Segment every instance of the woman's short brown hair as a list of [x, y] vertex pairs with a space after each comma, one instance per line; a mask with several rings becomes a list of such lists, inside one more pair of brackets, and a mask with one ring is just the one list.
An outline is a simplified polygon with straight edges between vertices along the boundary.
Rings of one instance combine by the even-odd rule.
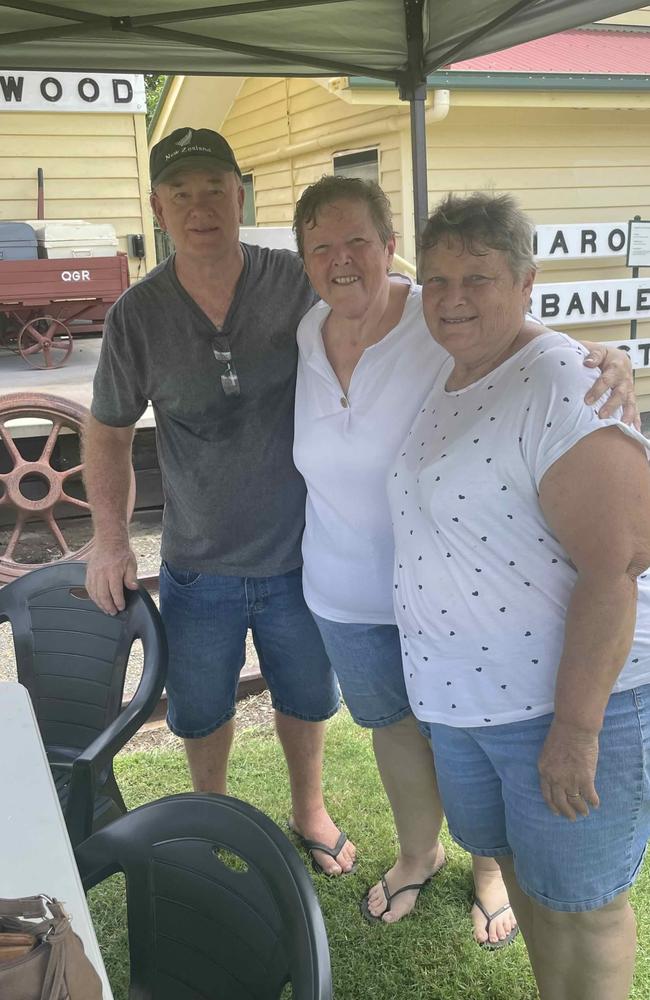
[[316, 224], [319, 211], [326, 205], [342, 199], [362, 202], [368, 205], [373, 223], [384, 247], [394, 235], [391, 209], [389, 199], [376, 182], [359, 178], [336, 175], [325, 175], [318, 181], [306, 188], [296, 205], [293, 223], [293, 227], [299, 254], [304, 258], [304, 244], [303, 239], [304, 227]]
[[479, 255], [482, 247], [497, 250], [506, 254], [512, 275], [520, 281], [528, 271], [535, 270], [533, 251], [534, 226], [512, 195], [481, 191], [466, 195], [448, 194], [433, 212], [422, 234], [420, 249], [422, 255], [443, 241], [452, 239], [461, 243], [463, 249], [470, 253]]

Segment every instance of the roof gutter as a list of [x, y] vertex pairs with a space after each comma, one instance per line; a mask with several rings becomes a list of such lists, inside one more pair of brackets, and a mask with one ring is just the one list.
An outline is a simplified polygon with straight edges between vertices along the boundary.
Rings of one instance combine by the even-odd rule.
[[[452, 90], [482, 89], [487, 90], [590, 91], [650, 91], [650, 76], [642, 74], [588, 74], [497, 72], [461, 70], [437, 71], [427, 77], [427, 87], [440, 87]], [[375, 95], [374, 100], [366, 99], [368, 103], [378, 103], [377, 98], [381, 89], [388, 91], [387, 82], [364, 77], [349, 77], [348, 87], [352, 95], [355, 90]], [[351, 103], [364, 103], [363, 99], [359, 102], [352, 96]], [[387, 92], [383, 103], [387, 103]]]

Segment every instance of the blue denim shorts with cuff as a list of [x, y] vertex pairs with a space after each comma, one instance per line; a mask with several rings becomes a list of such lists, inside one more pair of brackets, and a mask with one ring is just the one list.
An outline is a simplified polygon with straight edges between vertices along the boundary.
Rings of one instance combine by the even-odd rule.
[[339, 703], [337, 684], [318, 630], [304, 601], [301, 568], [273, 577], [241, 577], [213, 575], [171, 567], [163, 562], [160, 573], [160, 605], [169, 647], [169, 664], [166, 685], [168, 700], [168, 726], [176, 735], [188, 739], [205, 737], [230, 720], [235, 714], [236, 693], [240, 672], [245, 662], [245, 640], [249, 627], [258, 654], [261, 671], [270, 691], [273, 707], [281, 713], [306, 721], [323, 721], [336, 713]]
[[471, 854], [490, 856], [513, 854], [516, 877], [523, 891], [540, 904], [554, 910], [576, 912], [601, 908], [631, 886], [640, 869], [650, 832], [650, 684], [611, 695], [599, 741], [599, 755], [595, 783], [601, 806], [574, 822], [552, 813], [542, 797], [537, 762], [553, 718], [552, 714], [511, 724], [469, 728], [457, 728], [434, 723], [420, 724], [431, 740], [440, 792], [452, 837]]
[[411, 714], [403, 673], [399, 633], [395, 625], [373, 624], [341, 623], [322, 618], [312, 612], [319, 629], [332, 666], [337, 676], [344, 700], [355, 722], [365, 728], [377, 728], [392, 724]]

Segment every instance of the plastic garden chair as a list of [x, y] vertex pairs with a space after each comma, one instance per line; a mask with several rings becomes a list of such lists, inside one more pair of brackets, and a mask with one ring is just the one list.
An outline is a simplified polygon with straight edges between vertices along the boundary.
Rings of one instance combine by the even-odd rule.
[[[113, 773], [113, 758], [150, 716], [163, 691], [167, 660], [167, 647], [163, 626], [155, 604], [144, 590], [126, 591], [126, 610], [113, 617], [104, 614], [90, 599], [84, 589], [86, 565], [81, 563], [65, 562], [37, 569], [0, 589], [0, 620], [11, 623], [19, 682], [29, 691], [72, 843], [78, 843], [103, 824], [127, 811]], [[143, 641], [144, 665], [139, 685], [130, 703], [122, 711], [122, 697], [129, 652], [135, 639]]]
[[185, 794], [168, 797], [139, 807], [99, 831], [76, 849], [77, 862], [85, 890], [118, 871], [125, 873], [131, 969], [130, 998], [140, 1000], [278, 1000], [286, 983], [291, 982], [293, 1000], [330, 1000], [332, 993], [330, 961], [325, 927], [313, 886], [297, 851], [277, 825], [257, 809], [234, 798], [213, 794]]

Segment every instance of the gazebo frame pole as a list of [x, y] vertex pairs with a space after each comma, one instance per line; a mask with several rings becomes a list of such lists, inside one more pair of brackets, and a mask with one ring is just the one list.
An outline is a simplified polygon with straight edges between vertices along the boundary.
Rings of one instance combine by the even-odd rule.
[[409, 100], [410, 109], [414, 220], [416, 252], [419, 248], [421, 237], [428, 218], [428, 191], [426, 129], [425, 106], [427, 94], [426, 77], [424, 73], [423, 44], [423, 12], [424, 0], [403, 0], [406, 24], [406, 31], [408, 55], [408, 67], [398, 84], [400, 100]]
[[428, 192], [426, 126], [425, 115], [426, 85], [419, 86], [413, 96], [409, 98], [410, 104], [411, 136], [414, 217], [415, 225], [416, 250], [419, 250], [421, 236], [428, 219]]

